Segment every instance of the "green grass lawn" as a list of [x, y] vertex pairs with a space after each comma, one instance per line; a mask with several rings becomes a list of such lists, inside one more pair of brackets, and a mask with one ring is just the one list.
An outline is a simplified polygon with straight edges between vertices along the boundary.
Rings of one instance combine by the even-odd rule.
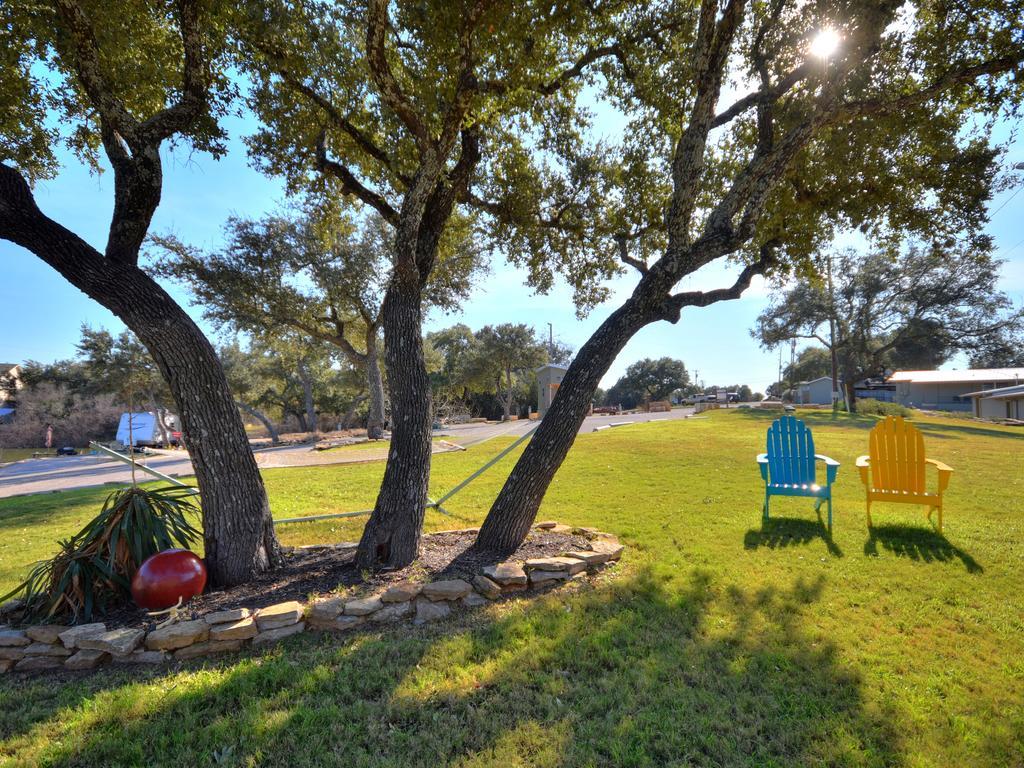
[[40, 454], [44, 453], [52, 455], [55, 455], [55, 449], [37, 448], [0, 448], [0, 464], [4, 464], [17, 461], [28, 458], [32, 458], [33, 454]]
[[[577, 593], [508, 602], [420, 628], [409, 626], [339, 638], [308, 634], [263, 653], [152, 670], [114, 671], [78, 678], [0, 678], [0, 765], [507, 766], [1024, 766], [1024, 530], [1024, 431], [959, 420], [919, 418], [929, 454], [955, 467], [943, 536], [928, 528], [918, 507], [874, 505], [875, 532], [869, 537], [854, 458], [865, 451], [870, 420], [807, 412], [818, 450], [841, 461], [832, 538], [804, 499], [773, 499], [773, 521], [761, 526], [762, 484], [754, 461], [773, 413], [716, 411], [709, 418], [638, 425], [581, 436], [548, 495], [540, 516], [615, 531], [628, 547], [618, 572]], [[0, 590], [11, 585], [31, 561], [49, 553], [55, 537], [72, 533], [95, 511], [105, 490], [0, 500]], [[364, 465], [268, 470], [265, 475], [276, 517], [371, 507], [383, 466]], [[515, 458], [509, 457], [448, 504], [454, 515], [427, 512], [429, 530], [479, 522]], [[511, 441], [503, 439], [435, 458], [431, 493], [437, 496]], [[359, 519], [280, 527], [285, 543], [306, 543], [358, 538]]]

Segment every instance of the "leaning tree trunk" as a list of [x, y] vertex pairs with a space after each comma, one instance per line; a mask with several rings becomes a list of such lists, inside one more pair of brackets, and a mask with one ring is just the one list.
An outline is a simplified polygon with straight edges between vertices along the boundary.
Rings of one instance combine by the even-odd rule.
[[316, 433], [318, 430], [318, 418], [315, 407], [312, 379], [307, 365], [304, 361], [300, 361], [298, 365], [298, 370], [300, 381], [303, 391], [303, 400], [306, 417], [305, 427], [305, 431]]
[[532, 439], [516, 464], [491, 508], [481, 528], [474, 546], [478, 550], [503, 555], [513, 553], [526, 537], [534, 521], [546, 491], [572, 445], [583, 421], [586, 417], [597, 386], [618, 354], [632, 336], [648, 322], [636, 301], [628, 300], [624, 305], [610, 315], [578, 353], [569, 367], [554, 399]]
[[376, 329], [367, 333], [367, 338], [365, 362], [369, 400], [369, 410], [367, 420], [367, 438], [376, 440], [384, 438], [385, 404], [385, 395], [382, 375], [377, 347]]
[[362, 402], [368, 398], [364, 393], [355, 398], [349, 409], [343, 417], [340, 425], [341, 429], [348, 429], [350, 426], [355, 415], [355, 411]]
[[382, 303], [382, 314], [385, 339], [385, 360], [393, 419], [389, 456], [374, 510], [364, 529], [355, 560], [361, 568], [400, 568], [412, 562], [417, 556], [426, 503], [430, 469], [432, 412], [430, 383], [423, 355], [421, 293], [418, 276], [396, 268]]
[[0, 236], [30, 250], [82, 291], [118, 316], [148, 349], [168, 385], [180, 416], [185, 443], [193, 462], [202, 500], [205, 553], [212, 583], [223, 587], [242, 583], [279, 561], [280, 555], [265, 490], [242, 423], [215, 350], [186, 312], [153, 280], [130, 260], [103, 256], [75, 234], [45, 216], [36, 205], [27, 184], [17, 171], [0, 163]]
[[854, 380], [852, 379], [844, 380], [843, 385], [846, 391], [847, 401], [847, 406], [850, 413], [856, 413], [857, 411], [856, 397]]
[[272, 445], [278, 445], [280, 442], [279, 434], [272, 422], [262, 411], [240, 400], [236, 400], [236, 405], [239, 409], [248, 414], [259, 421], [267, 431], [270, 437]]
[[165, 415], [165, 410], [157, 405], [155, 397], [152, 393], [147, 393], [147, 397], [155, 419], [156, 424], [160, 437], [162, 447], [166, 448], [170, 448], [170, 440], [164, 419]]
[[[165, 293], [158, 301], [152, 294], [148, 303], [139, 302], [146, 310], [140, 313], [125, 312], [118, 314], [147, 347], [159, 366], [175, 399], [181, 420], [184, 441], [193, 462], [202, 500], [205, 554], [212, 582], [217, 585], [230, 586], [246, 582], [256, 574], [266, 570], [280, 557], [265, 490], [243, 424], [213, 348], [184, 311]], [[149, 292], [160, 288], [139, 271], [132, 281]]]
[[506, 383], [504, 409], [504, 421], [509, 421], [511, 416], [511, 410], [513, 398], [513, 392], [511, 370], [507, 368], [505, 372], [506, 374]]

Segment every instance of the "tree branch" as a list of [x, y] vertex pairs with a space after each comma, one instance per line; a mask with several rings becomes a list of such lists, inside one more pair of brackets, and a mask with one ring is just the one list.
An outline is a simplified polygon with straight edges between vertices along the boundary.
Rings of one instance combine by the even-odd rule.
[[433, 151], [433, 141], [427, 126], [416, 111], [408, 97], [402, 90], [388, 61], [385, 40], [390, 24], [387, 8], [388, 0], [368, 0], [366, 48], [370, 73], [384, 103], [393, 111], [412, 134], [421, 152], [427, 153]]
[[67, 25], [74, 48], [72, 64], [87, 95], [99, 114], [101, 122], [107, 125], [111, 131], [125, 138], [131, 146], [135, 140], [138, 123], [131, 115], [120, 99], [116, 97], [102, 72], [93, 28], [85, 12], [75, 0], [57, 0], [56, 4], [60, 15]]
[[619, 248], [619, 257], [622, 262], [633, 267], [643, 275], [647, 274], [648, 267], [645, 261], [631, 257], [628, 253], [628, 241], [632, 238], [625, 234], [621, 233], [614, 236], [615, 241]]
[[968, 83], [987, 75], [997, 75], [1014, 72], [1019, 75], [1024, 64], [1024, 53], [1016, 57], [1003, 57], [973, 64], [954, 70], [948, 71], [929, 85], [895, 99], [869, 99], [842, 103], [835, 112], [834, 121], [838, 122], [856, 117], [868, 115], [890, 114], [906, 107], [921, 104], [941, 94], [956, 85]]
[[202, 27], [200, 21], [200, 3], [196, 0], [177, 0], [183, 55], [182, 89], [180, 98], [176, 103], [156, 113], [141, 125], [139, 133], [144, 142], [156, 144], [191, 126], [207, 109], [209, 74], [209, 63], [203, 51]]
[[776, 263], [776, 251], [781, 242], [772, 239], [761, 246], [759, 260], [744, 267], [733, 286], [704, 292], [698, 291], [677, 293], [669, 297], [662, 307], [663, 314], [661, 318], [674, 323], [678, 320], [683, 307], [692, 306], [704, 307], [717, 302], [739, 298], [749, 286], [754, 276], [763, 274]]
[[326, 131], [321, 131], [317, 141], [316, 152], [316, 164], [318, 169], [334, 176], [341, 182], [343, 193], [352, 195], [374, 208], [384, 219], [394, 226], [398, 224], [398, 213], [381, 194], [364, 186], [350, 170], [344, 165], [327, 157], [326, 140]]

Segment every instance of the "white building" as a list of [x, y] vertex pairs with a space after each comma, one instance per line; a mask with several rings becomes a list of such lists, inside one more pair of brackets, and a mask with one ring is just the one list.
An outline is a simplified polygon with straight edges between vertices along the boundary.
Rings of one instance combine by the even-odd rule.
[[897, 371], [888, 378], [889, 382], [895, 384], [895, 401], [909, 407], [938, 410], [956, 410], [969, 411], [972, 407], [970, 393], [1017, 385], [1024, 382], [1024, 368], [1002, 368], [996, 369]]
[[1010, 419], [1024, 421], [1024, 384], [1013, 386], [971, 392], [966, 395], [973, 403], [973, 412], [976, 417], [988, 419]]
[[536, 369], [538, 392], [538, 411], [541, 418], [545, 415], [553, 400], [563, 379], [568, 367], [555, 364], [548, 364]]

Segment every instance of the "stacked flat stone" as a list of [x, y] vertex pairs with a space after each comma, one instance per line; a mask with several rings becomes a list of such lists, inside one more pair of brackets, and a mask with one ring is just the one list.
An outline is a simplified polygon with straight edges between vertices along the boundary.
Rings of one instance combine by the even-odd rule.
[[[129, 664], [158, 664], [241, 650], [245, 646], [262, 647], [309, 629], [341, 633], [367, 623], [384, 624], [410, 617], [416, 625], [450, 616], [454, 606], [477, 607], [506, 595], [580, 579], [620, 558], [624, 549], [615, 536], [588, 528], [575, 528], [550, 521], [536, 524], [539, 531], [577, 534], [588, 539], [588, 548], [564, 552], [557, 556], [505, 562], [483, 568], [470, 581], [456, 578], [423, 583], [401, 581], [378, 593], [362, 597], [326, 596], [315, 599], [308, 605], [292, 600], [254, 610], [243, 608], [214, 611], [198, 618], [175, 622], [147, 632], [139, 627], [108, 630], [102, 622], [74, 626], [42, 625], [21, 629], [0, 625], [0, 672], [58, 669], [89, 670], [106, 663]], [[479, 529], [465, 529], [446, 533], [471, 534]]]

